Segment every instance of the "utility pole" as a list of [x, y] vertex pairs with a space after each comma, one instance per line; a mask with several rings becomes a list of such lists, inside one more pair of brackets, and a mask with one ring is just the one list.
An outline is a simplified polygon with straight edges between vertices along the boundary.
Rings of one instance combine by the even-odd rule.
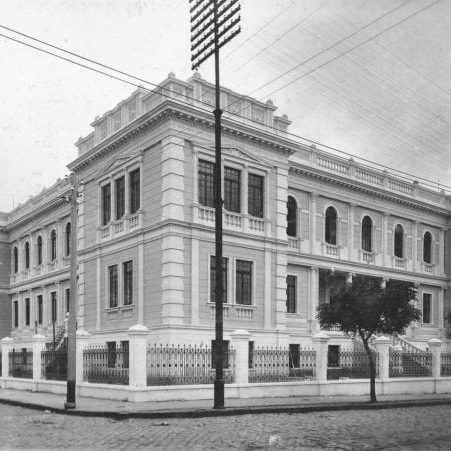
[[66, 409], [72, 409], [76, 407], [76, 339], [77, 317], [77, 247], [78, 215], [77, 209], [78, 185], [78, 181], [75, 174], [71, 174], [71, 180], [72, 186], [70, 198], [71, 208], [71, 239], [70, 278], [70, 289], [69, 308], [68, 331], [67, 366], [67, 394], [65, 406]]
[[220, 107], [219, 58], [219, 49], [240, 32], [240, 18], [238, 14], [240, 7], [237, 0], [190, 0], [191, 32], [192, 70], [196, 69], [214, 53], [215, 59], [215, 108], [213, 112], [215, 119], [215, 162], [214, 175], [215, 181], [214, 185], [215, 193], [215, 354], [214, 409], [224, 409], [224, 388], [223, 365], [224, 350], [223, 343], [223, 239], [222, 213], [223, 203], [222, 197], [221, 144], [221, 119], [222, 111]]

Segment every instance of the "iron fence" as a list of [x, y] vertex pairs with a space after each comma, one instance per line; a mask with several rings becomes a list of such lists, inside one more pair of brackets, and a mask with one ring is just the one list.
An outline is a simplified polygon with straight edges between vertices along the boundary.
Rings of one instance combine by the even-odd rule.
[[432, 354], [428, 352], [419, 351], [411, 352], [390, 350], [389, 355], [389, 377], [431, 377], [432, 373]]
[[[213, 354], [211, 348], [202, 346], [192, 346], [149, 345], [147, 349], [147, 386], [170, 385], [183, 385], [210, 384], [214, 383], [215, 377], [215, 371], [213, 361]], [[229, 348], [224, 350], [224, 379], [225, 383], [233, 383], [234, 379], [235, 365], [235, 350]]]
[[48, 380], [54, 380], [67, 381], [67, 349], [68, 348], [64, 347], [57, 350], [45, 350], [41, 351], [41, 374], [43, 379]]
[[[337, 357], [328, 363], [327, 376], [327, 380], [352, 379], [361, 379], [370, 378], [370, 369], [369, 358], [366, 352], [362, 351], [352, 351], [340, 350]], [[373, 351], [373, 355], [376, 371], [376, 377], [378, 365], [377, 360], [377, 353]]]
[[129, 384], [129, 353], [127, 348], [119, 347], [115, 346], [113, 347], [97, 346], [99, 347], [90, 347], [83, 350], [83, 380], [92, 383], [127, 385]]
[[9, 376], [11, 377], [33, 379], [33, 355], [32, 351], [25, 348], [23, 348], [19, 351], [14, 349], [9, 352]]
[[447, 352], [445, 353], [441, 353], [440, 372], [440, 376], [444, 377], [451, 376], [451, 352]]

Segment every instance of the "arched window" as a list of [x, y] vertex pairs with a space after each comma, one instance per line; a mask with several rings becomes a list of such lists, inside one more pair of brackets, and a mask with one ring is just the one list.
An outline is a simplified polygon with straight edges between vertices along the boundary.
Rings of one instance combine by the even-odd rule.
[[51, 261], [52, 261], [56, 260], [57, 254], [57, 237], [55, 229], [54, 231], [53, 229], [50, 235], [51, 257]]
[[30, 265], [30, 249], [29, 242], [26, 242], [25, 245], [25, 268], [28, 269], [29, 269]]
[[71, 247], [71, 223], [67, 223], [65, 229], [65, 255], [68, 256], [70, 255]]
[[394, 236], [394, 255], [399, 258], [403, 258], [403, 244], [404, 232], [403, 227], [399, 224], [395, 227]]
[[432, 261], [432, 236], [430, 232], [426, 232], [424, 235], [423, 240], [423, 261], [426, 263], [431, 263]]
[[365, 216], [362, 221], [362, 241], [361, 245], [363, 250], [368, 252], [372, 252], [372, 221], [370, 217], [369, 216]]
[[42, 237], [40, 236], [38, 236], [37, 241], [37, 264], [40, 265], [42, 264], [42, 248], [43, 250]]
[[334, 207], [328, 207], [326, 211], [325, 224], [325, 239], [326, 243], [334, 245], [338, 244], [337, 243], [337, 213]]
[[14, 247], [13, 252], [13, 257], [14, 273], [17, 273], [18, 271], [18, 251], [17, 247]]
[[288, 236], [295, 237], [297, 236], [297, 203], [295, 199], [291, 196], [288, 197], [287, 206], [287, 227], [286, 231]]

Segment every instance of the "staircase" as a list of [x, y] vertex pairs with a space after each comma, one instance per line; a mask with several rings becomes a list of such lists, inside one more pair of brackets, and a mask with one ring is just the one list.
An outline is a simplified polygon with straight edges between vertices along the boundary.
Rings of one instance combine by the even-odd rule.
[[66, 332], [67, 324], [67, 320], [65, 320], [63, 324], [60, 326], [58, 328], [55, 335], [55, 347], [53, 341], [53, 335], [50, 342], [46, 342], [46, 349], [49, 350], [58, 350], [63, 347], [66, 343], [67, 341]]

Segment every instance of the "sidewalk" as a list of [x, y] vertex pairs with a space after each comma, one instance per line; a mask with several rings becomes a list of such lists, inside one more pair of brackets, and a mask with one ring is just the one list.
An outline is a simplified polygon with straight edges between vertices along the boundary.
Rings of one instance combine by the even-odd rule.
[[369, 402], [369, 396], [302, 397], [230, 399], [225, 399], [225, 409], [213, 409], [213, 400], [157, 402], [131, 402], [78, 397], [76, 401], [76, 408], [68, 410], [64, 408], [66, 396], [47, 393], [7, 389], [0, 389], [0, 403], [71, 415], [108, 417], [122, 419], [135, 417], [140, 418], [200, 417], [237, 415], [267, 413], [302, 413], [337, 410], [356, 410], [389, 408], [412, 407], [451, 404], [451, 394], [429, 395], [391, 395], [378, 396], [378, 402], [374, 404]]

